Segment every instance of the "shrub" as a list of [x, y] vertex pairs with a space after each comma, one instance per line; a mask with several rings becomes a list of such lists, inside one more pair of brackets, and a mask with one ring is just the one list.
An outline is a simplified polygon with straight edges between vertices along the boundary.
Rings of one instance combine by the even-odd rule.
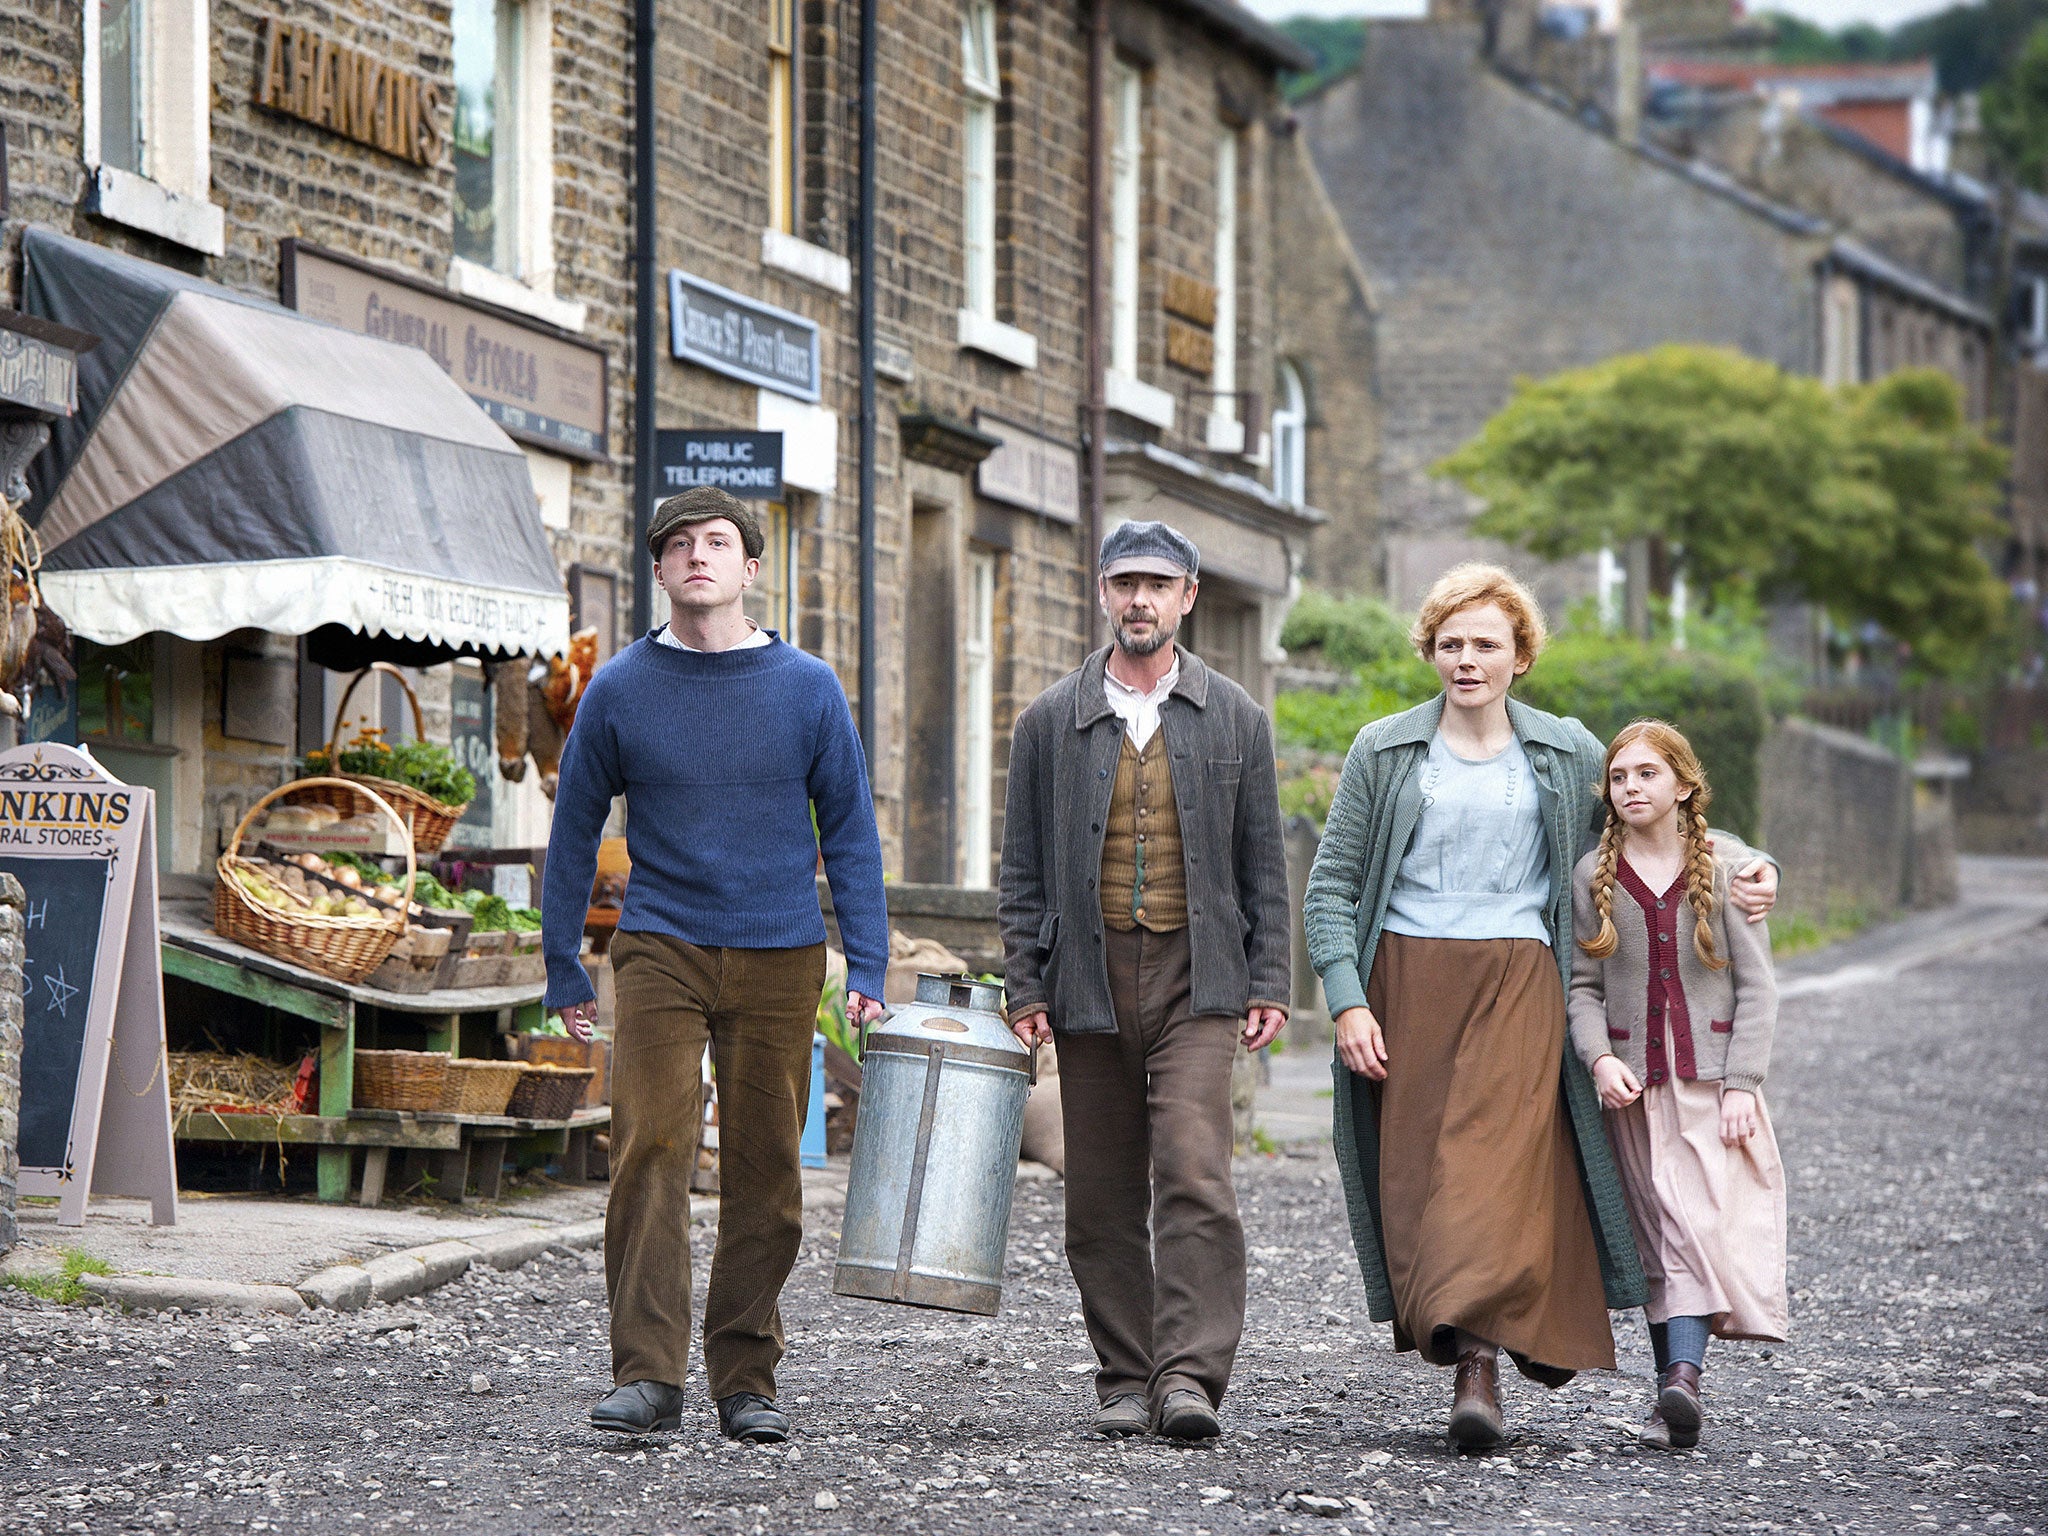
[[1666, 720], [1686, 735], [1703, 763], [1714, 792], [1711, 821], [1753, 841], [1760, 822], [1759, 787], [1760, 754], [1770, 721], [1762, 688], [1753, 672], [1709, 650], [1674, 651], [1662, 645], [1598, 633], [1572, 632], [1560, 636], [1514, 690], [1524, 702], [1558, 715], [1578, 717], [1604, 743], [1629, 721], [1647, 716]]
[[[1646, 716], [1667, 720], [1687, 735], [1701, 759], [1714, 790], [1713, 822], [1753, 841], [1759, 826], [1759, 759], [1770, 718], [1763, 687], [1751, 666], [1716, 649], [1672, 650], [1665, 645], [1591, 631], [1568, 631], [1554, 639], [1530, 674], [1515, 684], [1515, 697], [1554, 714], [1576, 717], [1604, 742], [1629, 721]], [[1276, 732], [1283, 745], [1331, 753], [1345, 753], [1362, 726], [1436, 695], [1436, 674], [1417, 660], [1425, 685], [1393, 687], [1363, 681], [1344, 692], [1292, 691], [1279, 695], [1275, 705]]]

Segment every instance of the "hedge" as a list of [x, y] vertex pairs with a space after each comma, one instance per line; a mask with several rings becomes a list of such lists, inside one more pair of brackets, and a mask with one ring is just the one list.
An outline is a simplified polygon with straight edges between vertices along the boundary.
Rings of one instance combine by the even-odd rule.
[[[1750, 664], [1704, 650], [1675, 651], [1664, 645], [1594, 632], [1568, 632], [1554, 639], [1533, 670], [1514, 686], [1515, 697], [1554, 714], [1577, 717], [1604, 742], [1632, 719], [1648, 716], [1667, 720], [1683, 731], [1700, 755], [1714, 793], [1712, 821], [1753, 842], [1760, 826], [1759, 762], [1770, 719], [1764, 692]], [[1412, 669], [1383, 662], [1360, 669], [1360, 681], [1344, 692], [1289, 691], [1275, 700], [1276, 731], [1283, 744], [1328, 753], [1344, 753], [1362, 726], [1436, 695], [1435, 674], [1417, 659]]]

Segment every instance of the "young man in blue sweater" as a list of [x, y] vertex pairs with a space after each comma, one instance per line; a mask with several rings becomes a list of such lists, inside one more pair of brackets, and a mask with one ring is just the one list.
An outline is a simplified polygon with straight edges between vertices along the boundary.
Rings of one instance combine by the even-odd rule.
[[591, 679], [563, 753], [542, 894], [548, 1002], [576, 1038], [589, 1039], [595, 991], [577, 956], [601, 838], [614, 796], [625, 795], [631, 874], [611, 953], [617, 997], [606, 1262], [615, 1389], [590, 1411], [594, 1426], [632, 1434], [679, 1426], [691, 1326], [689, 1190], [701, 1129], [701, 1062], [708, 1043], [719, 1083], [722, 1208], [705, 1309], [704, 1360], [722, 1431], [732, 1439], [779, 1442], [789, 1434], [773, 1379], [784, 1345], [778, 1298], [800, 1248], [802, 1203], [799, 1142], [808, 1096], [813, 1024], [825, 976], [825, 930], [814, 882], [821, 849], [846, 952], [849, 1013], [856, 1023], [879, 1014], [888, 943], [879, 841], [862, 753], [842, 688], [831, 669], [745, 619], [741, 600], [758, 573], [763, 538], [752, 510], [721, 489], [696, 487], [658, 506], [648, 538], [672, 612], [669, 624], [632, 644]]

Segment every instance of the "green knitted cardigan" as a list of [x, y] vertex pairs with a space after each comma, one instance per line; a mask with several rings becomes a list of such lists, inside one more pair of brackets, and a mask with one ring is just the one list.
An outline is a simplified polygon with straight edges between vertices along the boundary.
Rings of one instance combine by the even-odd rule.
[[[1415, 833], [1421, 810], [1420, 770], [1446, 704], [1441, 697], [1362, 728], [1347, 756], [1306, 890], [1305, 923], [1310, 958], [1323, 983], [1330, 1016], [1366, 1002], [1365, 990], [1399, 864]], [[1578, 720], [1558, 717], [1508, 699], [1509, 720], [1527, 755], [1538, 791], [1551, 871], [1551, 893], [1545, 916], [1563, 985], [1568, 986], [1573, 929], [1571, 871], [1596, 834], [1605, 748]], [[1593, 1080], [1566, 1040], [1562, 1052], [1562, 1085], [1578, 1152], [1579, 1172], [1596, 1237], [1607, 1305], [1614, 1310], [1642, 1306], [1648, 1296]], [[1333, 1132], [1352, 1236], [1374, 1321], [1392, 1321], [1394, 1305], [1380, 1230], [1379, 1135], [1368, 1080], [1333, 1060]]]

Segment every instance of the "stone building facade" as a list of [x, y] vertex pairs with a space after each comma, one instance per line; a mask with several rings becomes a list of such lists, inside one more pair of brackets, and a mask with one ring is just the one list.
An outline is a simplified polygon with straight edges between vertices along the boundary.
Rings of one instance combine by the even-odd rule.
[[[468, 9], [496, 29], [483, 49], [499, 104], [491, 199], [508, 225], [493, 250], [459, 254], [455, 42], [451, 10], [376, 0], [338, 0], [301, 11], [244, 0], [90, 0], [84, 5], [23, 4], [0, 15], [0, 120], [7, 128], [9, 201], [0, 235], [0, 304], [20, 305], [22, 230], [36, 224], [264, 299], [288, 298], [287, 245], [294, 240], [427, 285], [466, 311], [601, 349], [607, 363], [602, 416], [612, 427], [609, 453], [567, 455], [525, 443], [537, 502], [559, 565], [624, 566], [631, 460], [617, 450], [631, 413], [623, 364], [630, 327], [630, 6], [618, 0], [501, 0]], [[252, 742], [223, 730], [224, 662], [231, 654], [288, 663], [305, 655], [297, 638], [250, 630], [199, 643], [160, 633], [112, 649], [80, 644], [82, 664], [150, 674], [145, 707], [106, 736], [75, 715], [53, 733], [84, 736], [113, 769], [158, 789], [167, 870], [205, 873], [246, 807], [286, 776], [300, 751], [324, 737], [340, 676], [300, 663], [299, 729], [291, 741]], [[266, 67], [279, 67], [278, 26], [292, 27], [306, 63], [325, 57], [395, 97], [399, 80], [418, 96], [420, 159], [339, 130], [334, 106], [301, 96], [263, 105]], [[512, 841], [545, 836], [545, 803], [531, 784], [501, 787], [493, 835]], [[449, 667], [415, 672], [431, 735], [448, 740]], [[406, 715], [397, 696], [373, 696], [361, 716], [402, 734]], [[137, 85], [132, 139], [121, 141], [122, 79]]]
[[[988, 885], [1000, 839], [1009, 721], [1088, 650], [1095, 627], [1090, 517], [1163, 516], [1195, 536], [1210, 557], [1189, 642], [1260, 695], [1270, 694], [1278, 630], [1320, 519], [1310, 493], [1352, 494], [1369, 438], [1297, 399], [1309, 370], [1332, 411], [1359, 404], [1326, 369], [1283, 368], [1282, 309], [1309, 330], [1274, 234], [1311, 171], [1281, 127], [1278, 77], [1306, 56], [1228, 0], [1112, 0], [1104, 180], [1113, 206], [1104, 484], [1088, 485], [1089, 5], [1082, 0], [892, 0], [881, 11], [876, 279], [880, 395], [874, 468], [878, 610], [873, 783], [891, 875], [920, 883]], [[0, 303], [20, 302], [20, 230], [35, 223], [260, 297], [294, 299], [300, 262], [331, 257], [413, 294], [603, 353], [603, 448], [571, 456], [528, 445], [535, 497], [583, 622], [619, 645], [665, 613], [633, 534], [633, 164], [632, 7], [623, 0], [506, 0], [424, 9], [384, 0], [328, 0], [294, 11], [245, 0], [86, 0], [85, 9], [31, 0], [0, 17], [0, 108], [11, 159]], [[831, 663], [856, 696], [861, 642], [857, 310], [858, 9], [822, 0], [757, 7], [661, 0], [655, 62], [661, 355], [651, 412], [662, 433], [780, 433], [784, 472], [752, 615]], [[154, 679], [146, 739], [98, 744], [164, 794], [172, 870], [203, 874], [242, 811], [324, 733], [339, 677], [301, 665], [298, 733], [291, 742], [252, 743], [223, 734], [227, 658], [303, 659], [298, 639], [250, 631], [203, 643], [151, 635], [119, 663]], [[692, 303], [726, 306], [816, 357], [787, 376], [710, 357], [677, 310]], [[544, 843], [547, 811], [528, 775], [471, 835], [513, 849]], [[445, 740], [471, 663], [412, 669], [430, 736]], [[402, 735], [404, 707], [387, 692], [367, 715]], [[401, 97], [418, 109], [399, 129], [369, 106]], [[123, 83], [148, 82], [123, 127]]]
[[1475, 434], [1508, 401], [1517, 377], [1539, 377], [1670, 342], [1722, 345], [1832, 383], [1862, 382], [1905, 365], [1939, 366], [1955, 376], [1980, 417], [1988, 400], [1991, 323], [1983, 308], [1805, 208], [1773, 200], [1723, 172], [1620, 134], [1612, 121], [1486, 55], [1478, 27], [1427, 22], [1379, 22], [1359, 70], [1300, 106], [1304, 137], [1372, 288], [1380, 421], [1379, 488], [1386, 535], [1382, 566], [1328, 578], [1335, 586], [1378, 587], [1399, 605], [1411, 605], [1438, 574], [1461, 558], [1503, 558], [1525, 569], [1554, 610], [1592, 591], [1593, 562], [1547, 567], [1469, 536], [1474, 501], [1432, 467]]

